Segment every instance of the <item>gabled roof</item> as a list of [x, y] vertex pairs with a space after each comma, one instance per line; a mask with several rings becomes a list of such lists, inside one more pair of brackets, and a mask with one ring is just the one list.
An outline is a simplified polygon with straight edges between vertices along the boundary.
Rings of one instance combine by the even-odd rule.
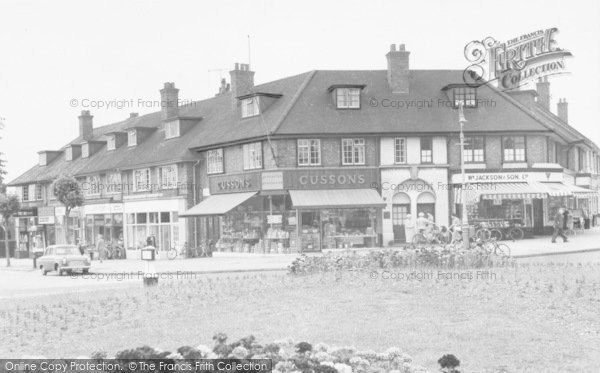
[[[409, 75], [410, 83], [410, 95], [392, 94], [389, 88], [386, 69], [373, 71], [317, 71], [276, 133], [276, 135], [307, 134], [337, 134], [342, 133], [361, 134], [402, 133], [435, 133], [459, 131], [457, 111], [452, 107], [452, 97], [442, 90], [445, 85], [463, 83], [463, 70], [411, 70]], [[473, 132], [550, 131], [547, 127], [522, 110], [515, 110], [515, 102], [491, 86], [482, 86], [477, 89], [477, 98], [483, 102], [476, 108], [465, 108], [465, 114], [469, 122], [467, 130]], [[361, 110], [338, 110], [327, 91], [329, 87], [340, 84], [366, 85], [362, 92]]]
[[[67, 163], [63, 154], [46, 166], [35, 166], [11, 182], [11, 185], [53, 180], [62, 174], [82, 175], [117, 169], [126, 169], [185, 161], [195, 161], [199, 157], [195, 151], [221, 147], [230, 144], [247, 142], [271, 136], [275, 137], [352, 134], [358, 135], [395, 134], [435, 134], [459, 131], [458, 114], [451, 101], [452, 95], [443, 89], [463, 85], [463, 70], [410, 70], [410, 95], [392, 94], [387, 83], [387, 70], [317, 70], [255, 86], [251, 94], [271, 94], [279, 97], [260, 115], [242, 119], [231, 91], [179, 107], [179, 118], [195, 118], [199, 121], [180, 137], [165, 141], [163, 131], [158, 131], [162, 124], [160, 112], [129, 118], [120, 122], [94, 128], [92, 141], [106, 141], [109, 134], [135, 128], [148, 128], [154, 130], [143, 142], [134, 147], [122, 146], [109, 152], [102, 148], [88, 158], [78, 158]], [[507, 94], [485, 84], [477, 89], [478, 108], [464, 108], [467, 119], [466, 131], [493, 133], [534, 132], [549, 133], [557, 131], [574, 136], [580, 133], [539, 106], [526, 107]], [[336, 108], [328, 88], [336, 86], [361, 86], [361, 110], [341, 110]], [[68, 144], [80, 144], [84, 140], [77, 138]]]

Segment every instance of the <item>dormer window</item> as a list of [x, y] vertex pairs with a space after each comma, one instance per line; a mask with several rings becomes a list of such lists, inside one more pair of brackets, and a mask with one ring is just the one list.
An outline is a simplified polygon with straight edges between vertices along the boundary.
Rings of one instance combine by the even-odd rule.
[[137, 131], [134, 129], [128, 131], [128, 146], [136, 146], [137, 144]]
[[245, 98], [241, 100], [242, 118], [246, 118], [258, 115], [260, 114], [259, 100], [259, 96], [257, 96], [253, 97]]
[[107, 146], [107, 150], [115, 150], [116, 148], [116, 136], [117, 135], [113, 134], [108, 137]]
[[476, 89], [473, 87], [457, 87], [453, 89], [453, 102], [455, 107], [459, 107], [461, 103], [465, 107], [477, 107]]
[[345, 88], [336, 88], [336, 107], [339, 109], [360, 109], [360, 88], [356, 87], [347, 87]]
[[82, 158], [88, 158], [90, 153], [89, 150], [89, 143], [84, 143], [82, 146]]
[[168, 139], [175, 138], [180, 136], [180, 125], [179, 120], [176, 120], [165, 123], [165, 138]]

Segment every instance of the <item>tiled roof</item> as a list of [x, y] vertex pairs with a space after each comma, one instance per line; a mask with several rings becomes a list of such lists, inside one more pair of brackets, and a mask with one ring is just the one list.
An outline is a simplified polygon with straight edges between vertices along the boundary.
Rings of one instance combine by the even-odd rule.
[[[46, 166], [35, 166], [11, 182], [11, 185], [53, 180], [61, 174], [82, 175], [117, 169], [127, 169], [149, 165], [198, 159], [195, 151], [263, 137], [270, 133], [273, 137], [315, 134], [377, 134], [410, 133], [419, 134], [453, 132], [458, 131], [457, 111], [450, 107], [451, 94], [441, 89], [446, 85], [462, 83], [462, 70], [410, 70], [410, 96], [392, 94], [388, 86], [386, 70], [338, 71], [317, 70], [255, 86], [253, 91], [281, 95], [261, 115], [242, 119], [232, 106], [232, 92], [179, 107], [179, 116], [202, 118], [179, 138], [165, 140], [163, 131], [154, 131], [141, 143], [133, 148], [124, 145], [113, 151], [107, 151], [105, 146], [89, 157], [66, 162], [64, 153]], [[465, 108], [465, 115], [468, 121], [466, 132], [550, 132], [556, 125], [549, 116], [538, 113], [536, 108], [527, 108], [508, 95], [488, 86], [482, 86], [476, 92], [481, 104], [476, 108]], [[136, 127], [158, 128], [161, 124], [161, 112], [157, 112], [94, 128], [93, 139], [106, 141], [108, 133]], [[363, 86], [360, 110], [336, 110], [329, 87], [337, 85], [350, 85]], [[84, 140], [77, 138], [68, 144], [79, 144]], [[396, 106], [403, 103], [404, 107], [392, 107], [392, 100]]]

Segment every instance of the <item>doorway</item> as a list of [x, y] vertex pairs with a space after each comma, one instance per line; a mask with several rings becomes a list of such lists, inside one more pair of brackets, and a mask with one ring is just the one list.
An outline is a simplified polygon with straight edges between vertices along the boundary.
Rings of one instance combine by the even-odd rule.
[[405, 193], [397, 193], [393, 196], [392, 203], [392, 215], [393, 231], [394, 241], [399, 243], [406, 242], [406, 235], [405, 222], [407, 217], [410, 213], [411, 209], [410, 197]]
[[533, 199], [533, 228], [534, 234], [543, 234], [544, 227], [543, 216], [543, 199]]

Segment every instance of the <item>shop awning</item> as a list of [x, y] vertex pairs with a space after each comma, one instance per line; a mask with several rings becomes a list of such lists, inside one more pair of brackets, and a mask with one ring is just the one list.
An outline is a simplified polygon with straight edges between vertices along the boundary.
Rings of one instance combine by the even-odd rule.
[[[467, 203], [471, 203], [476, 202], [479, 198], [496, 200], [501, 199], [513, 199], [536, 198], [543, 198], [547, 197], [547, 191], [543, 188], [535, 184], [523, 183], [480, 183], [476, 184], [471, 184], [467, 186], [466, 194]], [[455, 189], [455, 203], [461, 203], [461, 186]]]
[[199, 216], [222, 215], [228, 212], [244, 202], [256, 194], [256, 192], [246, 192], [244, 193], [235, 193], [214, 195], [207, 198], [198, 204], [183, 213], [179, 214], [180, 217], [192, 217]]
[[565, 184], [560, 182], [541, 182], [537, 183], [542, 187], [545, 188], [550, 196], [573, 196], [581, 198], [586, 198], [594, 195], [594, 191], [574, 185]]
[[325, 190], [290, 190], [289, 192], [292, 202], [293, 207], [298, 209], [317, 208], [342, 208], [365, 207], [384, 207], [386, 204], [376, 190], [372, 189], [327, 189]]

